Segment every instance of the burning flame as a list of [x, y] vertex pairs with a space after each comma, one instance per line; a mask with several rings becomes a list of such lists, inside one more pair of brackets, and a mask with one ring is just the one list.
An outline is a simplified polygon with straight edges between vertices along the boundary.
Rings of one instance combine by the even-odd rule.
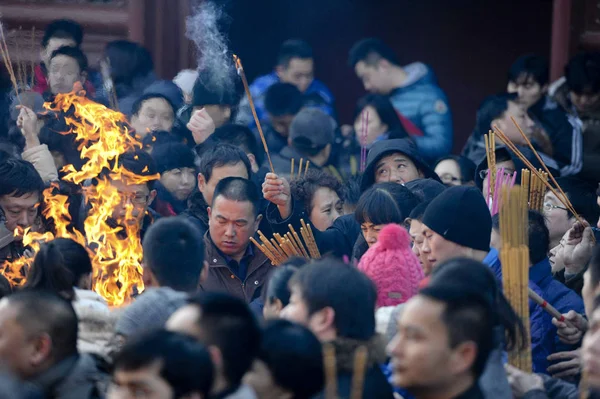
[[[109, 181], [119, 180], [127, 184], [144, 184], [152, 180], [158, 179], [159, 175], [145, 176], [135, 175], [119, 165], [118, 159], [120, 155], [137, 148], [141, 149], [142, 145], [130, 132], [124, 115], [88, 99], [82, 94], [80, 85], [70, 93], [57, 95], [54, 103], [44, 105], [51, 111], [64, 112], [68, 115], [65, 120], [70, 130], [61, 134], [75, 134], [84, 164], [78, 171], [73, 165], [66, 165], [62, 171], [66, 173], [62, 180], [79, 185], [88, 179], [97, 179], [97, 186], [83, 186], [86, 200], [91, 208], [84, 223], [85, 235], [78, 231], [68, 228], [71, 220], [68, 210], [68, 197], [55, 192], [57, 187], [51, 187], [44, 191], [44, 216], [53, 221], [57, 237], [71, 238], [90, 249], [94, 273], [93, 278], [94, 290], [105, 298], [110, 306], [119, 306], [127, 302], [135, 292], [140, 292], [144, 289], [141, 264], [142, 248], [139, 236], [141, 226], [135, 221], [133, 204], [129, 200], [125, 204], [125, 219], [120, 226], [115, 226], [112, 211], [124, 201], [123, 196]], [[4, 264], [2, 272], [13, 284], [22, 285], [25, 281], [25, 274], [34, 259], [25, 257]], [[23, 244], [28, 245], [35, 252], [39, 251], [40, 243], [55, 238], [51, 233], [39, 234], [28, 230], [24, 231]]]

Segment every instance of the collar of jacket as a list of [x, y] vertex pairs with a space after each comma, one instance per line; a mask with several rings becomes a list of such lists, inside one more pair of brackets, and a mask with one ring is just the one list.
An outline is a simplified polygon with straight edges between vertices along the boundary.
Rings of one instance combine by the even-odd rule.
[[338, 372], [353, 372], [354, 368], [354, 358], [356, 350], [362, 346], [366, 346], [368, 352], [367, 367], [369, 368], [375, 365], [385, 363], [386, 359], [386, 354], [385, 350], [386, 344], [383, 336], [377, 334], [367, 341], [363, 341], [354, 339], [339, 337], [328, 343], [334, 346], [335, 351], [337, 367]]
[[[221, 267], [229, 268], [227, 262], [222, 253], [215, 245], [210, 237], [210, 231], [205, 232], [206, 258], [210, 268], [223, 268]], [[246, 278], [269, 260], [261, 251], [253, 249], [253, 244], [249, 242], [249, 247], [252, 246], [252, 248], [247, 248], [246, 253], [247, 255], [250, 250], [252, 254], [249, 260]]]
[[40, 388], [45, 392], [50, 392], [66, 378], [73, 373], [73, 371], [76, 366], [80, 356], [76, 354], [61, 361], [44, 372], [36, 378], [33, 382], [36, 386]]
[[529, 279], [541, 288], [541, 287], [546, 285], [544, 282], [545, 279], [552, 279], [551, 267], [548, 256], [541, 261], [534, 265], [529, 268]]

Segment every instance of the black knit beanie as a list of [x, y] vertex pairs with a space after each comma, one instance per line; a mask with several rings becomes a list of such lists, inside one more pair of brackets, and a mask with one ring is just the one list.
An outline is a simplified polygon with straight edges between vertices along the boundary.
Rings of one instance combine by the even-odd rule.
[[490, 238], [492, 229], [492, 220], [490, 212], [480, 191], [474, 187], [459, 186], [446, 189], [433, 200], [427, 208], [423, 217], [423, 223], [429, 228], [446, 239], [464, 247], [482, 251], [489, 251]]

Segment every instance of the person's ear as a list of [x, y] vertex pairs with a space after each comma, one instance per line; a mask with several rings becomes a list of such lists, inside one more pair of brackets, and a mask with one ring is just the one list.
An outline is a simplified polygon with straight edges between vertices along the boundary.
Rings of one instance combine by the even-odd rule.
[[[489, 128], [491, 130], [493, 130], [495, 125], [499, 127], [502, 130], [506, 129], [505, 128], [505, 124], [503, 118], [498, 118], [493, 120], [492, 120], [491, 124]], [[486, 132], [485, 132], [486, 134], [488, 133]]]
[[53, 343], [49, 335], [45, 333], [43, 333], [38, 336], [34, 338], [32, 343], [33, 347], [33, 352], [29, 360], [31, 365], [36, 367], [47, 361], [50, 356], [51, 356]]
[[198, 187], [198, 189], [202, 192], [205, 188], [207, 183], [205, 178], [203, 174], [201, 173], [199, 173], [197, 177]]
[[271, 300], [271, 305], [275, 307], [277, 315], [278, 314], [280, 314], [284, 307], [282, 302], [280, 299], [276, 298], [274, 298], [272, 302]]
[[156, 197], [157, 193], [157, 191], [156, 190], [152, 190], [149, 195], [148, 201], [147, 203], [147, 207], [149, 207], [152, 203]]
[[476, 343], [472, 341], [467, 341], [460, 344], [452, 351], [451, 362], [451, 369], [454, 375], [456, 375], [464, 373], [471, 369], [473, 365], [477, 358], [478, 348]]
[[146, 288], [151, 287], [155, 287], [157, 286], [155, 277], [149, 267], [142, 265], [143, 269], [142, 278], [144, 285]]
[[258, 170], [258, 164], [257, 164], [255, 155], [250, 153], [248, 153], [246, 154], [251, 164], [251, 168], [253, 173], [256, 173]]
[[215, 375], [219, 375], [220, 373], [223, 369], [224, 368], [223, 363], [223, 358], [221, 350], [216, 346], [215, 345], [211, 345], [207, 347], [207, 349], [209, 353], [213, 364], [215, 368]]
[[282, 65], [278, 65], [277, 67], [276, 65], [275, 71], [280, 80], [285, 72], [286, 68]]
[[421, 177], [421, 179], [425, 177], [423, 172], [421, 171], [423, 170], [417, 169], [418, 171], [418, 175], [420, 179]]
[[207, 212], [209, 220], [210, 223], [211, 213], [212, 215], [212, 210], [210, 206], [208, 207], [207, 208]]
[[317, 336], [321, 336], [335, 329], [335, 310], [330, 307], [326, 307], [314, 313], [310, 316], [309, 323], [310, 328]]
[[260, 224], [261, 220], [262, 220], [263, 216], [264, 215], [260, 214], [256, 217], [254, 224], [254, 233], [256, 233]]

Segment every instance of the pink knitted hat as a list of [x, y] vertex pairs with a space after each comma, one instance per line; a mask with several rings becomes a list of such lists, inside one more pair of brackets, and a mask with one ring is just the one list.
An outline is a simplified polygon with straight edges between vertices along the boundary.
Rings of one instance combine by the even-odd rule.
[[405, 302], [418, 293], [419, 284], [424, 277], [424, 274], [418, 259], [413, 253], [410, 246], [410, 238], [408, 232], [398, 224], [389, 224], [382, 229], [378, 237], [378, 241], [363, 255], [357, 267], [363, 272], [375, 283], [378, 292], [377, 307], [394, 306]]

